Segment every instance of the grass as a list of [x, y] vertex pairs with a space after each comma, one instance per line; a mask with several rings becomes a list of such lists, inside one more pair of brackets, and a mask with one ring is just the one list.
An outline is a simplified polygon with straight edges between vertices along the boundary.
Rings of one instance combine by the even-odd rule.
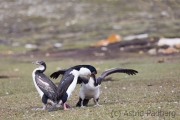
[[[83, 120], [85, 119], [90, 120], [105, 119], [109, 120], [113, 119], [116, 120], [120, 119], [127, 120], [137, 120], [141, 119], [146, 120], [164, 119], [175, 120], [180, 119], [179, 101], [180, 99], [180, 73], [179, 56], [169, 56], [163, 57], [167, 60], [163, 63], [159, 63], [156, 61], [162, 57], [155, 57], [141, 56], [141, 59], [128, 57], [126, 60], [120, 58], [113, 60], [91, 61], [83, 61], [68, 59], [41, 58], [46, 62], [48, 69], [44, 72], [48, 77], [53, 72], [60, 68], [66, 68], [78, 64], [90, 64], [94, 65], [97, 69], [99, 74], [103, 71], [109, 68], [116, 67], [132, 68], [140, 72], [135, 76], [129, 76], [125, 74], [114, 74], [110, 76], [115, 80], [107, 82], [103, 82], [101, 86], [101, 93], [99, 103], [103, 106], [97, 107], [93, 107], [93, 103], [91, 99], [88, 107], [82, 108], [76, 108], [75, 105], [78, 100], [79, 84], [76, 88], [72, 95], [67, 102], [75, 109], [69, 111], [57, 110], [49, 113], [46, 111], [33, 111], [32, 108], [42, 107], [42, 103], [38, 94], [33, 84], [31, 74], [33, 70], [36, 66], [30, 63], [40, 58], [33, 58], [19, 59], [12, 57], [1, 57], [0, 61], [2, 65], [0, 69], [0, 76], [5, 75], [10, 76], [10, 78], [4, 78], [0, 79], [0, 112], [1, 114], [0, 119], [34, 119], [60, 119]], [[52, 81], [58, 84], [59, 79], [55, 80]]]

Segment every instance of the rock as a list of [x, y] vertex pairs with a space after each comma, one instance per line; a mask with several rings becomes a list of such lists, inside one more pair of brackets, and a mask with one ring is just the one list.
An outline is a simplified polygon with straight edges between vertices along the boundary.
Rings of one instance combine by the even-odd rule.
[[17, 72], [19, 71], [19, 68], [15, 68], [14, 71]]
[[165, 61], [162, 57], [162, 59], [158, 59], [157, 62], [159, 63], [163, 63]]
[[156, 48], [151, 48], [153, 49], [148, 50], [148, 54], [152, 55], [156, 55], [157, 53], [157, 52]]
[[106, 47], [101, 47], [102, 52], [103, 51], [107, 51], [109, 49]]
[[166, 49], [160, 49], [159, 48], [158, 53], [168, 54], [177, 53], [180, 51], [175, 48], [171, 47], [170, 47]]
[[141, 50], [137, 53], [141, 54], [144, 54], [144, 51]]
[[172, 47], [176, 45], [180, 44], [180, 38], [162, 38], [158, 41], [157, 45], [160, 46], [168, 45], [168, 46]]
[[54, 43], [54, 45], [53, 46], [57, 48], [63, 47], [62, 46], [62, 44], [60, 43]]
[[25, 47], [26, 48], [30, 49], [35, 48], [37, 48], [37, 46], [33, 44], [26, 44]]
[[180, 51], [174, 48], [170, 47], [166, 49], [165, 52], [166, 54], [177, 53]]
[[165, 54], [165, 49], [160, 48], [159, 50], [158, 48], [158, 53], [162, 53]]
[[50, 56], [50, 53], [46, 53], [45, 56], [48, 57]]
[[120, 51], [124, 51], [126, 49], [124, 47], [120, 47]]
[[128, 42], [128, 40], [141, 39], [148, 38], [148, 34], [138, 34], [140, 35], [135, 35], [124, 37], [123, 40], [127, 40]]
[[178, 49], [180, 49], [180, 44], [176, 44], [174, 47]]
[[9, 50], [10, 51], [3, 51], [2, 54], [5, 55], [10, 55], [14, 54], [14, 52]]

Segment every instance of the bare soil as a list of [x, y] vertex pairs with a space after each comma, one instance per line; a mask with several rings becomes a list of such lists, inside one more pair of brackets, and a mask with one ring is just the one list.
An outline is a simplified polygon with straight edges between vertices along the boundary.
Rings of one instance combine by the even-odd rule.
[[[70, 58], [82, 60], [93, 59], [110, 59], [119, 58], [134, 57], [138, 57], [144, 55], [150, 55], [146, 52], [148, 52], [148, 50], [155, 48], [155, 49], [164, 48], [168, 48], [168, 46], [164, 46], [160, 47], [156, 45], [156, 44], [159, 39], [160, 38], [155, 38], [151, 39], [147, 38], [148, 39], [135, 39], [131, 41], [124, 41], [108, 44], [110, 45], [105, 46], [93, 47], [89, 47], [77, 49], [59, 50], [53, 51], [55, 50], [44, 51], [34, 50], [25, 54], [20, 54], [16, 56], [20, 57], [31, 56], [40, 58], [42, 57], [61, 58]], [[166, 54], [158, 54], [154, 56], [167, 56], [167, 54]], [[173, 54], [168, 54], [169, 55], [179, 55], [179, 53], [171, 53]]]

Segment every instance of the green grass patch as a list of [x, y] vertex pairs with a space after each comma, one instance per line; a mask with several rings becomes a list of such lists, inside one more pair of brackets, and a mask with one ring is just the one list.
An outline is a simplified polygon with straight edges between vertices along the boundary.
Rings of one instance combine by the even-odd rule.
[[[136, 120], [143, 119], [147, 120], [162, 119], [166, 119], [175, 120], [180, 119], [179, 103], [180, 97], [179, 91], [180, 89], [180, 73], [179, 57], [163, 57], [167, 60], [163, 63], [158, 63], [157, 60], [161, 57], [143, 57], [143, 55], [141, 59], [135, 58], [118, 59], [112, 60], [90, 61], [83, 61], [68, 59], [59, 59], [61, 60], [50, 58], [40, 58], [45, 61], [47, 65], [47, 69], [44, 73], [49, 77], [51, 73], [61, 68], [66, 68], [78, 64], [90, 64], [94, 65], [97, 69], [99, 74], [105, 70], [114, 67], [132, 68], [133, 69], [138, 70], [138, 74], [134, 76], [129, 76], [125, 74], [115, 74], [111, 75], [114, 81], [103, 82], [101, 86], [101, 93], [99, 103], [103, 106], [97, 107], [93, 107], [94, 104], [92, 100], [90, 102], [88, 107], [82, 108], [76, 108], [75, 106], [78, 99], [78, 94], [80, 86], [78, 84], [72, 95], [67, 102], [75, 109], [68, 111], [63, 111], [61, 108], [49, 113], [46, 111], [36, 111], [32, 110], [33, 108], [42, 107], [42, 103], [38, 94], [33, 84], [31, 73], [37, 66], [30, 63], [38, 58], [24, 59], [21, 60], [4, 57], [0, 59], [2, 65], [0, 69], [1, 73], [0, 75], [6, 75], [11, 78], [6, 78], [0, 79], [0, 99], [1, 103], [0, 105], [1, 119], [61, 119], [83, 120], [85, 119], [89, 120], [96, 119], [110, 119]], [[56, 84], [59, 82], [60, 78], [56, 80], [51, 80]]]

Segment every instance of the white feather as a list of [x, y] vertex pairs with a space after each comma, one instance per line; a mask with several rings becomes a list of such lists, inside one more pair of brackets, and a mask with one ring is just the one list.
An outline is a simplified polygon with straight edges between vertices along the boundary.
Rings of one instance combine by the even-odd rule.
[[32, 76], [35, 87], [37, 90], [41, 98], [42, 98], [42, 97], [44, 94], [38, 86], [35, 80], [35, 72], [38, 70], [44, 70], [45, 69], [44, 66], [39, 66], [39, 67], [35, 69], [32, 73]]
[[71, 94], [74, 90], [76, 86], [78, 77], [79, 76], [79, 72], [76, 70], [74, 70], [69, 73], [74, 75], [74, 78], [72, 83], [71, 83], [66, 92], [68, 94], [68, 98], [69, 98]]
[[44, 84], [46, 84], [44, 85], [48, 87], [49, 85], [49, 84], [43, 81], [40, 81]]
[[82, 85], [80, 89], [79, 96], [83, 99], [91, 99], [92, 98], [97, 99], [99, 97], [100, 93], [100, 85], [96, 86], [94, 86], [94, 81], [92, 77], [90, 77], [89, 82], [86, 84], [82, 83]]
[[79, 74], [81, 77], [88, 77], [86, 76], [91, 74], [91, 71], [88, 69], [83, 67], [81, 69], [80, 67]]
[[91, 72], [89, 69], [82, 67], [82, 69], [81, 67], [79, 71], [75, 70], [73, 70], [69, 73], [71, 74], [75, 75], [74, 76], [73, 82], [71, 83], [66, 92], [67, 92], [68, 96], [69, 99], [69, 97], [74, 90], [76, 86], [77, 82], [79, 76], [86, 76], [92, 73]]

